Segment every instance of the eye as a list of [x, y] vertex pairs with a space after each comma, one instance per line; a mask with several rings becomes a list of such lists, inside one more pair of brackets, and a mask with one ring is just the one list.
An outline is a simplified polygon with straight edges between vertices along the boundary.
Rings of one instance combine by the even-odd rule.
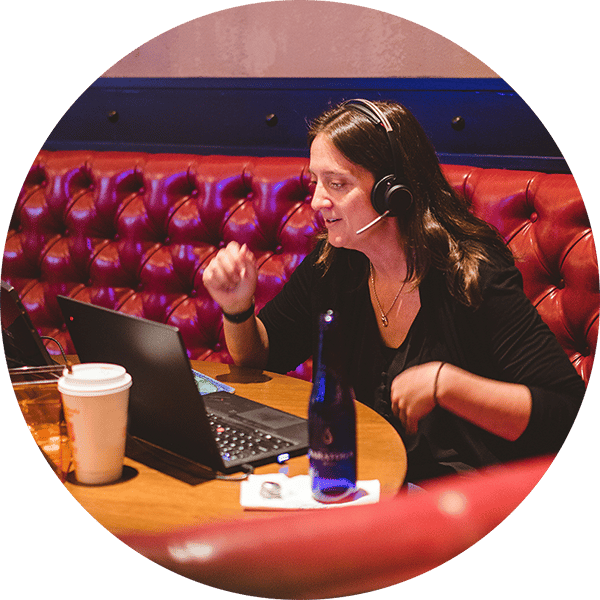
[[343, 188], [345, 184], [342, 182], [336, 181], [332, 181], [328, 183], [330, 187], [335, 190], [338, 190]]

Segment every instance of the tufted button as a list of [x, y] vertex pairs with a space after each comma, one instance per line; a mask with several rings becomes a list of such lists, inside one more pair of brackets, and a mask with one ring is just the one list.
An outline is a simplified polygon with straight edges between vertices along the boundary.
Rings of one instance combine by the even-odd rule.
[[193, 289], [188, 293], [189, 297], [193, 298], [197, 297], [197, 291], [194, 289]]
[[562, 278], [558, 281], [557, 286], [557, 288], [560, 289], [564, 289], [565, 287], [565, 282], [564, 278]]
[[451, 124], [452, 128], [456, 131], [461, 131], [465, 128], [466, 124], [465, 118], [461, 116], [457, 116], [452, 119]]
[[139, 188], [138, 193], [141, 195], [145, 194], [146, 190], [145, 191], [145, 186], [144, 188], [143, 186]]
[[122, 238], [121, 237], [119, 233], [116, 233], [113, 238], [115, 242], [116, 241], [118, 241]]
[[171, 238], [168, 236], [164, 238], [164, 244], [167, 245], [171, 243]]
[[532, 223], [537, 221], [538, 217], [538, 213], [537, 212], [533, 212], [530, 216], [530, 220]]
[[195, 197], [197, 197], [199, 194], [199, 190], [196, 188], [190, 192], [190, 196]]
[[283, 247], [281, 244], [277, 246], [274, 251], [276, 255], [277, 254], [281, 254], [283, 251]]
[[218, 244], [218, 248], [223, 248], [227, 245], [226, 244], [224, 240], [220, 240]]

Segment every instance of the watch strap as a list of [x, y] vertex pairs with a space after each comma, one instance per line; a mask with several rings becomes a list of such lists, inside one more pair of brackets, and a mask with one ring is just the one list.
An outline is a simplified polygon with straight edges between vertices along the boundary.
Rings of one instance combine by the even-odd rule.
[[252, 302], [250, 307], [244, 311], [239, 313], [234, 313], [234, 314], [223, 311], [223, 317], [230, 322], [237, 324], [242, 323], [246, 321], [254, 314], [255, 310], [255, 303], [253, 298]]

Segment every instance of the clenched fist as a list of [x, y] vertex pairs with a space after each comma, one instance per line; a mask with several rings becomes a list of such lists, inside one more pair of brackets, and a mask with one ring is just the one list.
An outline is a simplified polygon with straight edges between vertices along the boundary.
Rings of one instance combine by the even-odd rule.
[[203, 283], [212, 297], [219, 305], [223, 311], [232, 314], [243, 312], [250, 307], [255, 293], [258, 276], [256, 261], [255, 257], [245, 244], [241, 246], [233, 240], [224, 248], [220, 250], [210, 263], [203, 273]]

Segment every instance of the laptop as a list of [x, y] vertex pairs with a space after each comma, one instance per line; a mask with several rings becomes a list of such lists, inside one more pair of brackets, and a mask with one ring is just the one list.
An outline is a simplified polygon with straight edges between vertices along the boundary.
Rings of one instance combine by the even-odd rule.
[[186, 351], [180, 331], [176, 327], [133, 316], [62, 296], [56, 296], [80, 362], [104, 362], [122, 365], [132, 377], [133, 383], [129, 394], [128, 435], [206, 467], [212, 471], [226, 474], [249, 470], [258, 465], [285, 461], [291, 457], [307, 453], [308, 445], [308, 429], [306, 420], [237, 395], [233, 389], [192, 369]]
[[51, 358], [20, 299], [18, 293], [13, 286], [2, 280], [1, 284], [0, 311], [2, 326], [2, 336], [7, 364], [10, 369], [51, 366], [57, 365]]

